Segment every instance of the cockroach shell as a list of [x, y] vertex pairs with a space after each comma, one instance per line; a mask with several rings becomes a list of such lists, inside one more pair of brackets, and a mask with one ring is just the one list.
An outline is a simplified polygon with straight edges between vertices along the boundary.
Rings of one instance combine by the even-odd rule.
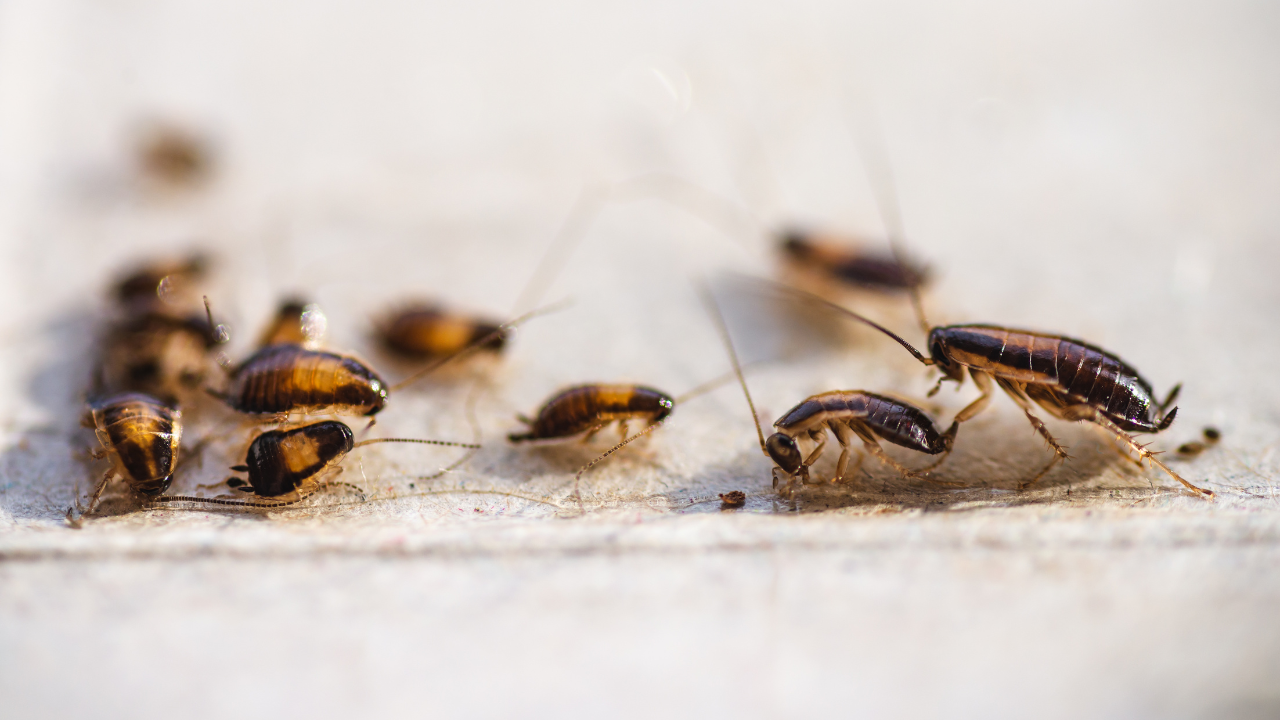
[[89, 408], [96, 435], [103, 446], [112, 455], [116, 470], [136, 492], [149, 496], [158, 495], [168, 488], [176, 465], [182, 432], [182, 415], [180, 410], [165, 402], [141, 393], [122, 393], [102, 397], [91, 402]]
[[504, 346], [506, 337], [501, 333], [501, 323], [492, 320], [470, 317], [450, 312], [434, 305], [414, 305], [387, 315], [378, 325], [378, 333], [383, 346], [400, 357], [418, 360], [434, 359], [450, 356], [487, 337], [492, 336], [481, 348], [499, 353]]

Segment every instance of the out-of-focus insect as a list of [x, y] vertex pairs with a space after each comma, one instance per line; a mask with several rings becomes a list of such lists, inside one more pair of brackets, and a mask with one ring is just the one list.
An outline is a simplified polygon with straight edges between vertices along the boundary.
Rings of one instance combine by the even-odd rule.
[[853, 288], [878, 292], [893, 292], [908, 291], [922, 287], [928, 281], [928, 272], [926, 268], [898, 258], [894, 254], [874, 251], [858, 243], [837, 239], [826, 235], [793, 229], [780, 233], [779, 245], [784, 262], [793, 269]]
[[276, 315], [260, 337], [259, 348], [273, 345], [290, 344], [312, 349], [319, 345], [327, 330], [327, 318], [317, 304], [294, 298], [290, 298], [281, 303]]
[[220, 327], [201, 316], [181, 317], [149, 312], [128, 317], [112, 325], [100, 340], [99, 357], [95, 380], [95, 391], [100, 393], [134, 391], [171, 399], [196, 389], [203, 383], [209, 366], [209, 351], [225, 339]]
[[431, 360], [449, 356], [473, 345], [485, 351], [500, 352], [505, 344], [506, 336], [501, 330], [501, 322], [455, 313], [435, 304], [417, 303], [389, 314], [377, 323], [377, 335], [385, 349], [403, 358], [413, 360]]
[[480, 449], [478, 444], [436, 440], [397, 438], [378, 438], [355, 443], [353, 431], [345, 424], [337, 421], [323, 421], [285, 430], [273, 430], [261, 433], [250, 443], [245, 464], [232, 467], [234, 471], [247, 473], [247, 480], [233, 477], [226, 481], [229, 486], [253, 496], [256, 500], [243, 500], [186, 496], [164, 496], [153, 499], [157, 503], [195, 503], [264, 508], [283, 507], [301, 502], [325, 485], [346, 484], [322, 477], [331, 470], [342, 471], [338, 465], [352, 449], [378, 443], [409, 443]]
[[198, 184], [209, 176], [213, 166], [211, 149], [208, 141], [191, 131], [173, 124], [155, 124], [144, 133], [137, 147], [137, 163], [143, 174], [150, 179], [175, 186], [189, 186]]
[[1157, 400], [1149, 382], [1116, 355], [1084, 341], [1046, 333], [978, 324], [930, 327], [921, 313], [920, 324], [928, 329], [929, 358], [893, 332], [859, 314], [804, 291], [780, 285], [772, 286], [804, 301], [826, 307], [873, 328], [898, 342], [922, 364], [938, 368], [943, 374], [929, 394], [934, 395], [945, 381], [963, 382], [967, 371], [982, 394], [954, 417], [957, 424], [971, 419], [989, 404], [995, 382], [1021, 407], [1029, 422], [1054, 450], [1055, 458], [1021, 488], [1035, 483], [1068, 455], [1032, 410], [1036, 405], [1062, 420], [1090, 422], [1111, 432], [1143, 459], [1148, 459], [1186, 487], [1203, 496], [1212, 497], [1215, 493], [1186, 481], [1135, 440], [1130, 433], [1158, 433], [1170, 427], [1178, 408], [1170, 408], [1181, 387], [1176, 384], [1163, 400]]
[[194, 297], [193, 291], [197, 282], [202, 279], [207, 270], [208, 260], [203, 254], [197, 253], [180, 260], [161, 260], [139, 266], [114, 284], [114, 296], [127, 313], [133, 315], [148, 313], [171, 314], [185, 314], [189, 309], [185, 307]]
[[1220, 441], [1221, 437], [1220, 431], [1213, 427], [1205, 427], [1202, 432], [1203, 441], [1193, 441], [1182, 444], [1177, 449], [1177, 453], [1184, 458], [1189, 458], [1197, 456]]
[[[182, 431], [182, 413], [176, 406], [141, 393], [120, 393], [97, 398], [91, 401], [83, 421], [84, 426], [93, 428], [102, 448], [93, 454], [94, 459], [110, 457], [111, 465], [95, 488], [82, 515], [89, 515], [94, 512], [109, 481], [114, 477], [121, 477], [136, 494], [146, 497], [157, 496], [169, 487], [177, 461]], [[70, 521], [71, 508], [66, 512]]]
[[[863, 390], [830, 391], [809, 397], [788, 411], [774, 423], [775, 432], [766, 439], [761, 428], [730, 334], [715, 299], [704, 289], [704, 300], [722, 338], [754, 419], [762, 452], [774, 462], [773, 485], [776, 489], [780, 478], [786, 482], [784, 492], [790, 497], [797, 479], [802, 485], [809, 482], [810, 468], [824, 452], [828, 429], [834, 434], [842, 450], [832, 482], [840, 482], [846, 477], [854, 436], [860, 439], [867, 451], [905, 476], [919, 476], [940, 464], [951, 451], [958, 426], [954, 421], [946, 432], [939, 432], [933, 421], [922, 410], [904, 401]], [[887, 455], [879, 444], [881, 440], [930, 455], [942, 455], [937, 461], [919, 470], [911, 470]], [[811, 442], [814, 448], [806, 454], [800, 448], [799, 441]], [[860, 453], [854, 472], [860, 467], [863, 457]]]
[[[389, 387], [372, 369], [353, 357], [287, 344], [267, 345], [229, 372], [229, 384], [225, 391], [209, 391], [235, 410], [247, 414], [270, 415], [280, 418], [295, 413], [374, 416], [384, 408], [390, 391], [399, 389], [417, 381], [448, 363], [457, 361], [483, 348], [493, 337], [485, 337], [423, 368], [396, 384]], [[490, 335], [495, 336], [507, 333], [529, 319], [559, 309], [560, 304], [533, 311], [500, 326]]]

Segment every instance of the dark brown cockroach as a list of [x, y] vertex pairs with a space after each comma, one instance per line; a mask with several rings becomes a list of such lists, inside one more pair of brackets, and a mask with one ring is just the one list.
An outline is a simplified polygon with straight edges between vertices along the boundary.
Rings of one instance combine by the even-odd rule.
[[928, 281], [928, 269], [906, 261], [901, 261], [895, 254], [875, 251], [851, 242], [844, 242], [822, 235], [793, 229], [780, 234], [779, 247], [785, 263], [799, 271], [816, 275], [844, 286], [880, 292], [908, 291], [919, 288]]
[[90, 402], [83, 423], [87, 427], [93, 428], [102, 448], [92, 456], [97, 460], [108, 456], [112, 463], [92, 493], [83, 515], [93, 514], [108, 482], [114, 477], [121, 477], [135, 493], [145, 497], [157, 496], [169, 487], [177, 461], [182, 431], [182, 413], [176, 406], [141, 393], [121, 393], [96, 398]]
[[[709, 292], [704, 291], [704, 300], [722, 338], [754, 419], [762, 452], [774, 462], [773, 487], [778, 487], [780, 476], [785, 482], [785, 493], [790, 497], [795, 481], [808, 484], [811, 467], [823, 453], [827, 440], [827, 429], [833, 433], [842, 450], [832, 482], [840, 482], [846, 477], [854, 436], [861, 440], [866, 450], [878, 459], [906, 476], [917, 476], [934, 468], [950, 454], [958, 427], [954, 422], [946, 432], [940, 432], [928, 415], [915, 406], [901, 400], [862, 390], [831, 391], [809, 397], [785, 413], [774, 424], [775, 432], [765, 439], [730, 334], [717, 304]], [[914, 471], [900, 464], [883, 451], [880, 440], [930, 455], [943, 456], [927, 467]], [[805, 453], [799, 448], [801, 440], [813, 444], [813, 449]], [[863, 460], [860, 453], [854, 473]]]
[[505, 344], [506, 336], [501, 331], [501, 322], [451, 312], [438, 305], [423, 303], [412, 305], [391, 313], [376, 324], [378, 338], [386, 349], [403, 358], [413, 360], [430, 360], [449, 356], [475, 344], [484, 351], [500, 352]]
[[209, 352], [223, 340], [216, 325], [199, 316], [181, 317], [158, 313], [148, 312], [129, 316], [112, 325], [100, 340], [94, 392], [107, 393], [134, 391], [170, 399], [199, 388], [204, 381], [209, 365]]
[[325, 485], [346, 484], [322, 478], [329, 470], [342, 471], [338, 464], [355, 448], [378, 443], [411, 443], [479, 449], [478, 444], [423, 439], [381, 438], [355, 442], [353, 432], [346, 424], [336, 421], [323, 421], [286, 430], [273, 430], [261, 433], [250, 443], [245, 464], [232, 467], [234, 471], [247, 473], [247, 480], [234, 477], [225, 481], [230, 487], [252, 495], [256, 500], [240, 500], [186, 496], [164, 496], [155, 498], [156, 503], [195, 503], [265, 508], [283, 507], [301, 502]]
[[[1084, 341], [1058, 335], [979, 324], [945, 326], [928, 328], [928, 358], [899, 336], [866, 317], [804, 291], [779, 285], [775, 287], [806, 301], [825, 306], [876, 329], [898, 342], [924, 365], [938, 368], [943, 374], [929, 395], [935, 394], [945, 380], [963, 383], [967, 371], [982, 394], [954, 417], [957, 424], [971, 419], [989, 404], [995, 382], [1021, 407], [1029, 422], [1054, 450], [1055, 458], [1022, 488], [1034, 483], [1068, 455], [1032, 410], [1036, 405], [1062, 420], [1090, 422], [1107, 430], [1128, 445], [1141, 459], [1148, 459], [1186, 487], [1208, 498], [1215, 493], [1186, 481], [1135, 440], [1130, 433], [1159, 433], [1173, 423], [1178, 408], [1169, 409], [1181, 388], [1176, 384], [1162, 401], [1156, 398], [1151, 385], [1131, 366], [1108, 351]], [[921, 326], [929, 327], [921, 313]]]
[[204, 255], [198, 253], [181, 260], [161, 260], [139, 266], [114, 284], [114, 294], [117, 301], [128, 314], [154, 313], [169, 314], [186, 314], [188, 301], [194, 298], [193, 292], [196, 284], [205, 274], [208, 262]]
[[272, 345], [291, 344], [313, 349], [319, 345], [327, 329], [327, 318], [317, 304], [293, 298], [281, 303], [276, 315], [260, 337], [258, 345], [264, 347]]

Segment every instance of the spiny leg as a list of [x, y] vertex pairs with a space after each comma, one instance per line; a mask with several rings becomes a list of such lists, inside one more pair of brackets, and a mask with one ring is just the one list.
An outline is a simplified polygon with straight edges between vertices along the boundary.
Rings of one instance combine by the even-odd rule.
[[1036, 483], [1056, 465], [1069, 457], [1066, 451], [1051, 434], [1045, 424], [1033, 412], [1033, 403], [1026, 395], [1020, 384], [997, 378], [997, 382], [1007, 393], [1024, 411], [1025, 415], [1034, 428], [1047, 442], [1055, 453], [1055, 457], [1034, 476], [1029, 480], [1019, 484], [1019, 489], [1025, 489]]
[[[828, 423], [842, 450], [837, 463], [836, 473], [831, 480], [832, 484], [842, 482], [846, 475], [846, 470], [850, 456], [853, 452], [851, 441], [853, 437], [853, 433], [845, 423], [840, 421], [832, 421]], [[859, 468], [864, 455], [859, 452]]]
[[96, 487], [85, 510], [81, 517], [91, 515], [96, 509], [107, 484], [113, 475], [115, 471], [114, 467], [107, 470], [102, 477]]
[[883, 463], [892, 467], [904, 476], [912, 476], [912, 471], [899, 463], [884, 452], [872, 430], [862, 422], [850, 422], [851, 428], [863, 442], [865, 449]]
[[825, 429], [821, 427], [809, 433], [810, 437], [817, 443], [815, 448], [802, 463], [800, 472], [798, 474], [801, 478], [802, 484], [808, 484], [809, 478], [809, 468], [820, 458], [824, 451], [827, 440], [827, 435]]
[[[1154, 456], [1157, 454], [1150, 451], [1095, 408], [1088, 406], [1080, 406], [1073, 408], [1069, 408], [1073, 416], [1080, 416], [1106, 429], [1115, 434], [1117, 438], [1127, 443], [1139, 456], [1139, 463], [1144, 459], [1148, 459], [1169, 475], [1189, 489], [1208, 498], [1215, 498], [1215, 493], [1211, 490], [1194, 485], [1183, 478]], [[1087, 411], [1092, 417], [1083, 417]]]

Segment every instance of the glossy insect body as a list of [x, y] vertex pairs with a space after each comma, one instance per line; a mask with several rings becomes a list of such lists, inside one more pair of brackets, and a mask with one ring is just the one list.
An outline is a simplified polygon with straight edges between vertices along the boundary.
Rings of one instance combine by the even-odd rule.
[[395, 354], [411, 359], [426, 360], [450, 356], [479, 342], [482, 349], [497, 352], [503, 349], [506, 338], [500, 323], [452, 313], [434, 305], [416, 305], [392, 314], [379, 324], [378, 333], [383, 345]]
[[883, 292], [911, 290], [924, 284], [928, 276], [925, 269], [900, 262], [893, 254], [872, 252], [823, 237], [797, 231], [782, 234], [780, 247], [786, 260], [799, 269], [819, 274], [847, 286]]
[[808, 293], [785, 287], [787, 293], [835, 310], [876, 329], [897, 341], [923, 364], [939, 367], [943, 374], [938, 383], [949, 380], [962, 384], [967, 370], [982, 394], [957, 414], [954, 423], [962, 423], [978, 414], [989, 403], [995, 381], [1023, 410], [1029, 422], [1054, 450], [1055, 458], [1023, 487], [1035, 482], [1068, 455], [1032, 410], [1037, 405], [1062, 420], [1091, 422], [1115, 434], [1143, 459], [1148, 459], [1186, 487], [1208, 497], [1214, 493], [1181, 478], [1132, 437], [1131, 432], [1159, 433], [1171, 425], [1178, 408], [1169, 409], [1181, 386], [1175, 386], [1162, 401], [1157, 402], [1150, 384], [1132, 367], [1108, 351], [1079, 340], [1051, 334], [985, 325], [958, 325], [930, 328], [928, 335], [930, 357], [926, 357], [899, 336], [867, 318]]
[[335, 468], [354, 448], [375, 443], [414, 443], [479, 449], [479, 445], [444, 441], [392, 438], [381, 438], [355, 443], [353, 431], [345, 424], [337, 421], [323, 421], [285, 430], [272, 430], [259, 434], [249, 446], [245, 464], [230, 469], [247, 474], [247, 481], [239, 478], [228, 478], [227, 485], [269, 502], [230, 500], [184, 496], [166, 496], [155, 499], [163, 503], [195, 503], [270, 508], [295, 504], [313, 494], [321, 485], [326, 471]]
[[176, 407], [142, 393], [121, 393], [100, 398], [90, 403], [85, 424], [92, 427], [103, 449], [97, 457], [110, 457], [112, 464], [93, 493], [86, 514], [93, 512], [111, 476], [122, 477], [134, 491], [145, 496], [157, 496], [169, 487], [176, 464], [182, 432], [182, 414]]
[[522, 416], [517, 418], [528, 426], [528, 432], [509, 434], [509, 441], [516, 442], [565, 439], [586, 433], [588, 439], [601, 429], [614, 422], [619, 422], [622, 435], [626, 437], [626, 423], [631, 420], [643, 420], [651, 426], [664, 421], [673, 411], [675, 403], [672, 397], [658, 390], [638, 385], [612, 385], [593, 384], [572, 387], [561, 392], [545, 403], [532, 421]]
[[322, 473], [342, 460], [354, 447], [354, 434], [346, 424], [335, 421], [326, 421], [284, 431], [276, 430], [261, 433], [252, 443], [248, 451], [245, 465], [232, 468], [247, 473], [249, 489], [257, 496], [276, 499], [286, 499], [291, 495], [305, 496], [313, 489]]
[[208, 368], [208, 351], [217, 344], [217, 336], [203, 317], [179, 318], [163, 314], [148, 312], [131, 317], [114, 325], [102, 339], [96, 383], [98, 392], [141, 392], [165, 398], [173, 398], [185, 391], [193, 390], [202, 384]]
[[[794, 479], [808, 481], [809, 469], [820, 457], [825, 447], [828, 428], [835, 436], [842, 449], [833, 483], [844, 479], [852, 451], [851, 442], [855, 435], [862, 440], [866, 449], [882, 461], [906, 475], [916, 475], [935, 466], [916, 471], [904, 467], [884, 453], [877, 440], [881, 440], [931, 455], [947, 454], [951, 450], [956, 429], [955, 424], [945, 433], [939, 432], [930, 418], [921, 409], [900, 400], [861, 390], [827, 392], [808, 398], [784, 414], [774, 425], [776, 432], [763, 442], [766, 452], [775, 463], [774, 484], [776, 488], [780, 474], [786, 481], [789, 489]], [[806, 456], [802, 454], [797, 442], [802, 439], [813, 441], [817, 446]]]
[[282, 344], [262, 348], [232, 372], [229, 388], [222, 396], [229, 406], [238, 411], [251, 414], [326, 413], [373, 416], [384, 408], [387, 397], [387, 386], [374, 372], [356, 359], [338, 354], [308, 349], [296, 345]]

